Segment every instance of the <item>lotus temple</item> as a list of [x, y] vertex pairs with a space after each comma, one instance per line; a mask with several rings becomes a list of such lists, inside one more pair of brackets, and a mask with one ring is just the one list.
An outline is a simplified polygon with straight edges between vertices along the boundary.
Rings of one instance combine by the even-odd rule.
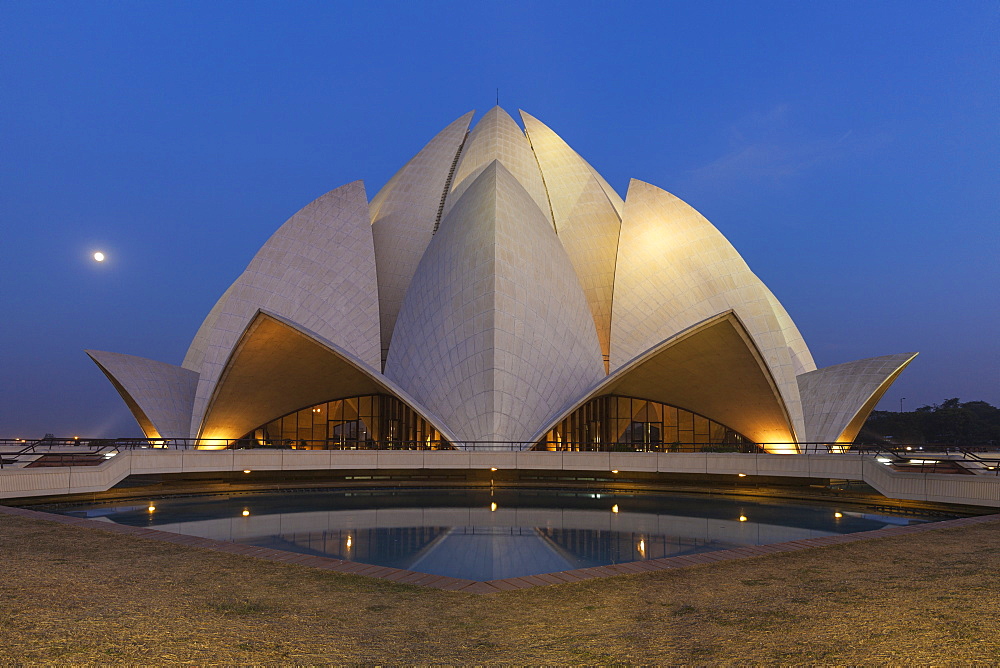
[[119, 392], [148, 439], [188, 439], [207, 449], [237, 445], [315, 449], [393, 449], [799, 453], [840, 451], [851, 444], [872, 408], [916, 354], [894, 354], [817, 369], [807, 345], [789, 314], [717, 229], [688, 204], [656, 186], [633, 179], [623, 197], [555, 132], [527, 113], [519, 113], [523, 127], [497, 106], [472, 126], [473, 111], [450, 123], [370, 198], [362, 181], [342, 185], [308, 204], [277, 229], [207, 315], [180, 366], [119, 353], [87, 351]]

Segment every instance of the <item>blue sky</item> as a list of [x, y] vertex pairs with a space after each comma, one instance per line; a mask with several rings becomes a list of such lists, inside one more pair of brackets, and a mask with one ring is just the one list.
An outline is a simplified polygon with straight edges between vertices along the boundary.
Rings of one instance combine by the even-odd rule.
[[[5, 0], [0, 7], [0, 223], [5, 254], [0, 293], [0, 436], [140, 434], [123, 403], [82, 349], [111, 350], [179, 364], [202, 318], [275, 228], [313, 198], [348, 182], [363, 178], [370, 196], [436, 132], [471, 108], [483, 114], [499, 99], [511, 114], [521, 107], [553, 128], [624, 194], [631, 177], [656, 184], [690, 202], [724, 233], [795, 318], [820, 366], [898, 352], [922, 352], [885, 397], [881, 408], [914, 407], [956, 397], [1000, 403], [1000, 232], [1000, 2], [582, 2], [266, 3], [244, 2], [58, 2]], [[98, 248], [109, 255], [101, 266], [89, 258]]]

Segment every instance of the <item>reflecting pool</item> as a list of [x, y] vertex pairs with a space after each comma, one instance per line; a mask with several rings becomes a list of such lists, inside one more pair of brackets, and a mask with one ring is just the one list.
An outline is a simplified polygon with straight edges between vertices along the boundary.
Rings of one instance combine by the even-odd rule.
[[849, 533], [948, 518], [898, 516], [851, 507], [689, 494], [666, 495], [532, 490], [435, 490], [316, 491], [163, 498], [125, 505], [75, 506], [58, 510], [65, 514], [244, 544], [474, 580], [490, 580]]

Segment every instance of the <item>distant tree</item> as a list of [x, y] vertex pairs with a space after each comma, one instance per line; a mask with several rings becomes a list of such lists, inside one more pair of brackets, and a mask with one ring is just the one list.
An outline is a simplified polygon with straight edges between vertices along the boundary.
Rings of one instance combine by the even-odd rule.
[[961, 402], [958, 398], [950, 398], [939, 404], [920, 407], [910, 412], [874, 411], [863, 426], [856, 441], [860, 443], [890, 443], [937, 444], [964, 446], [1000, 445], [1000, 409], [982, 401]]

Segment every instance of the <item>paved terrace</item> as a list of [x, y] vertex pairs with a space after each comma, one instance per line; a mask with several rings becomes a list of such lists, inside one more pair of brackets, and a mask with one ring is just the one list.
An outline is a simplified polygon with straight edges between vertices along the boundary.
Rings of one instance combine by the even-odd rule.
[[366, 450], [362, 451], [241, 449], [213, 451], [186, 449], [132, 449], [101, 453], [93, 465], [61, 466], [10, 466], [0, 469], [0, 499], [101, 492], [106, 491], [130, 475], [262, 471], [492, 470], [595, 472], [744, 475], [751, 480], [753, 476], [852, 480], [866, 483], [888, 498], [994, 507], [1000, 507], [1000, 476], [896, 471], [873, 456], [849, 453], [789, 455], [721, 453], [570, 452], [527, 451], [509, 452], [420, 451]]

